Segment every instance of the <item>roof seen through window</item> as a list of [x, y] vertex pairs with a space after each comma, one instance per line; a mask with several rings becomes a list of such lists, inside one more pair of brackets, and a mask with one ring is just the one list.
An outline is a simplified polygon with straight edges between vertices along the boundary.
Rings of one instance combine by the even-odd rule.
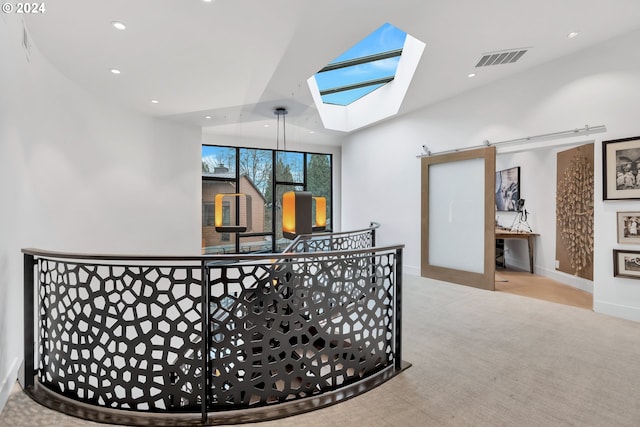
[[387, 22], [364, 39], [331, 62], [322, 70], [315, 75], [316, 81], [324, 103], [340, 105], [345, 106], [370, 93], [393, 79], [395, 74], [406, 37], [406, 33]]

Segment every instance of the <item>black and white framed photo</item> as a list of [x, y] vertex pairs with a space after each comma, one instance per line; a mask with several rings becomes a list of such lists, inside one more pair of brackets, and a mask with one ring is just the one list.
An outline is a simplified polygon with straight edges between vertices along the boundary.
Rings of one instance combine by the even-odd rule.
[[621, 244], [640, 244], [640, 211], [635, 211], [631, 212], [617, 212], [617, 241]]
[[615, 249], [613, 250], [614, 272], [614, 277], [624, 277], [636, 279], [640, 279], [640, 251], [631, 251]]
[[518, 166], [496, 172], [495, 197], [497, 211], [517, 211], [518, 201], [520, 198], [520, 167]]
[[638, 175], [640, 168], [640, 137], [636, 137], [607, 141], [603, 141], [603, 200], [640, 199], [640, 176]]

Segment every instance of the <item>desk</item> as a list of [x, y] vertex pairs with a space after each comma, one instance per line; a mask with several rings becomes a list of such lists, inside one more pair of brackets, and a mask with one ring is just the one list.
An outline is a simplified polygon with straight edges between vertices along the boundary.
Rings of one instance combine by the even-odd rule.
[[530, 271], [533, 275], [534, 271], [534, 238], [540, 234], [527, 232], [513, 231], [506, 229], [495, 229], [495, 239], [525, 239], [528, 241], [529, 261], [530, 267]]

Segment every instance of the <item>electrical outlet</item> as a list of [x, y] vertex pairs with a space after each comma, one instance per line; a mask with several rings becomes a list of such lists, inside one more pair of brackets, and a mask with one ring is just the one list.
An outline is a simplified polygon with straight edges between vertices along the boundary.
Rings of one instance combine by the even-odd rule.
[[560, 264], [559, 260], [555, 260], [555, 267], [556, 269], [560, 268]]

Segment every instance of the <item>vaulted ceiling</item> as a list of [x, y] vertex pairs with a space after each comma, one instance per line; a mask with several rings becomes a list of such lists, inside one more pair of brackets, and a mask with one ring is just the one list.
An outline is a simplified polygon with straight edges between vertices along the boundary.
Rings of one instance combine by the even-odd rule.
[[[46, 3], [46, 13], [25, 16], [25, 25], [33, 43], [59, 71], [97, 97], [151, 115], [171, 118], [205, 127], [206, 132], [224, 132], [244, 136], [272, 138], [275, 131], [263, 125], [276, 121], [272, 109], [283, 105], [287, 110], [288, 137], [311, 143], [339, 143], [345, 134], [324, 129], [306, 82], [308, 78], [337, 56], [384, 23], [389, 22], [425, 43], [426, 47], [399, 113], [404, 114], [581, 50], [608, 39], [640, 28], [640, 2], [636, 0], [393, 0], [324, 0], [320, 2], [303, 0], [109, 0], [57, 0]], [[516, 63], [474, 68], [484, 53], [523, 48], [528, 50]], [[121, 32], [112, 26], [113, 21], [123, 22], [127, 28]], [[118, 76], [109, 72], [114, 67], [122, 71]], [[569, 32], [578, 32], [578, 37], [568, 38]]]

